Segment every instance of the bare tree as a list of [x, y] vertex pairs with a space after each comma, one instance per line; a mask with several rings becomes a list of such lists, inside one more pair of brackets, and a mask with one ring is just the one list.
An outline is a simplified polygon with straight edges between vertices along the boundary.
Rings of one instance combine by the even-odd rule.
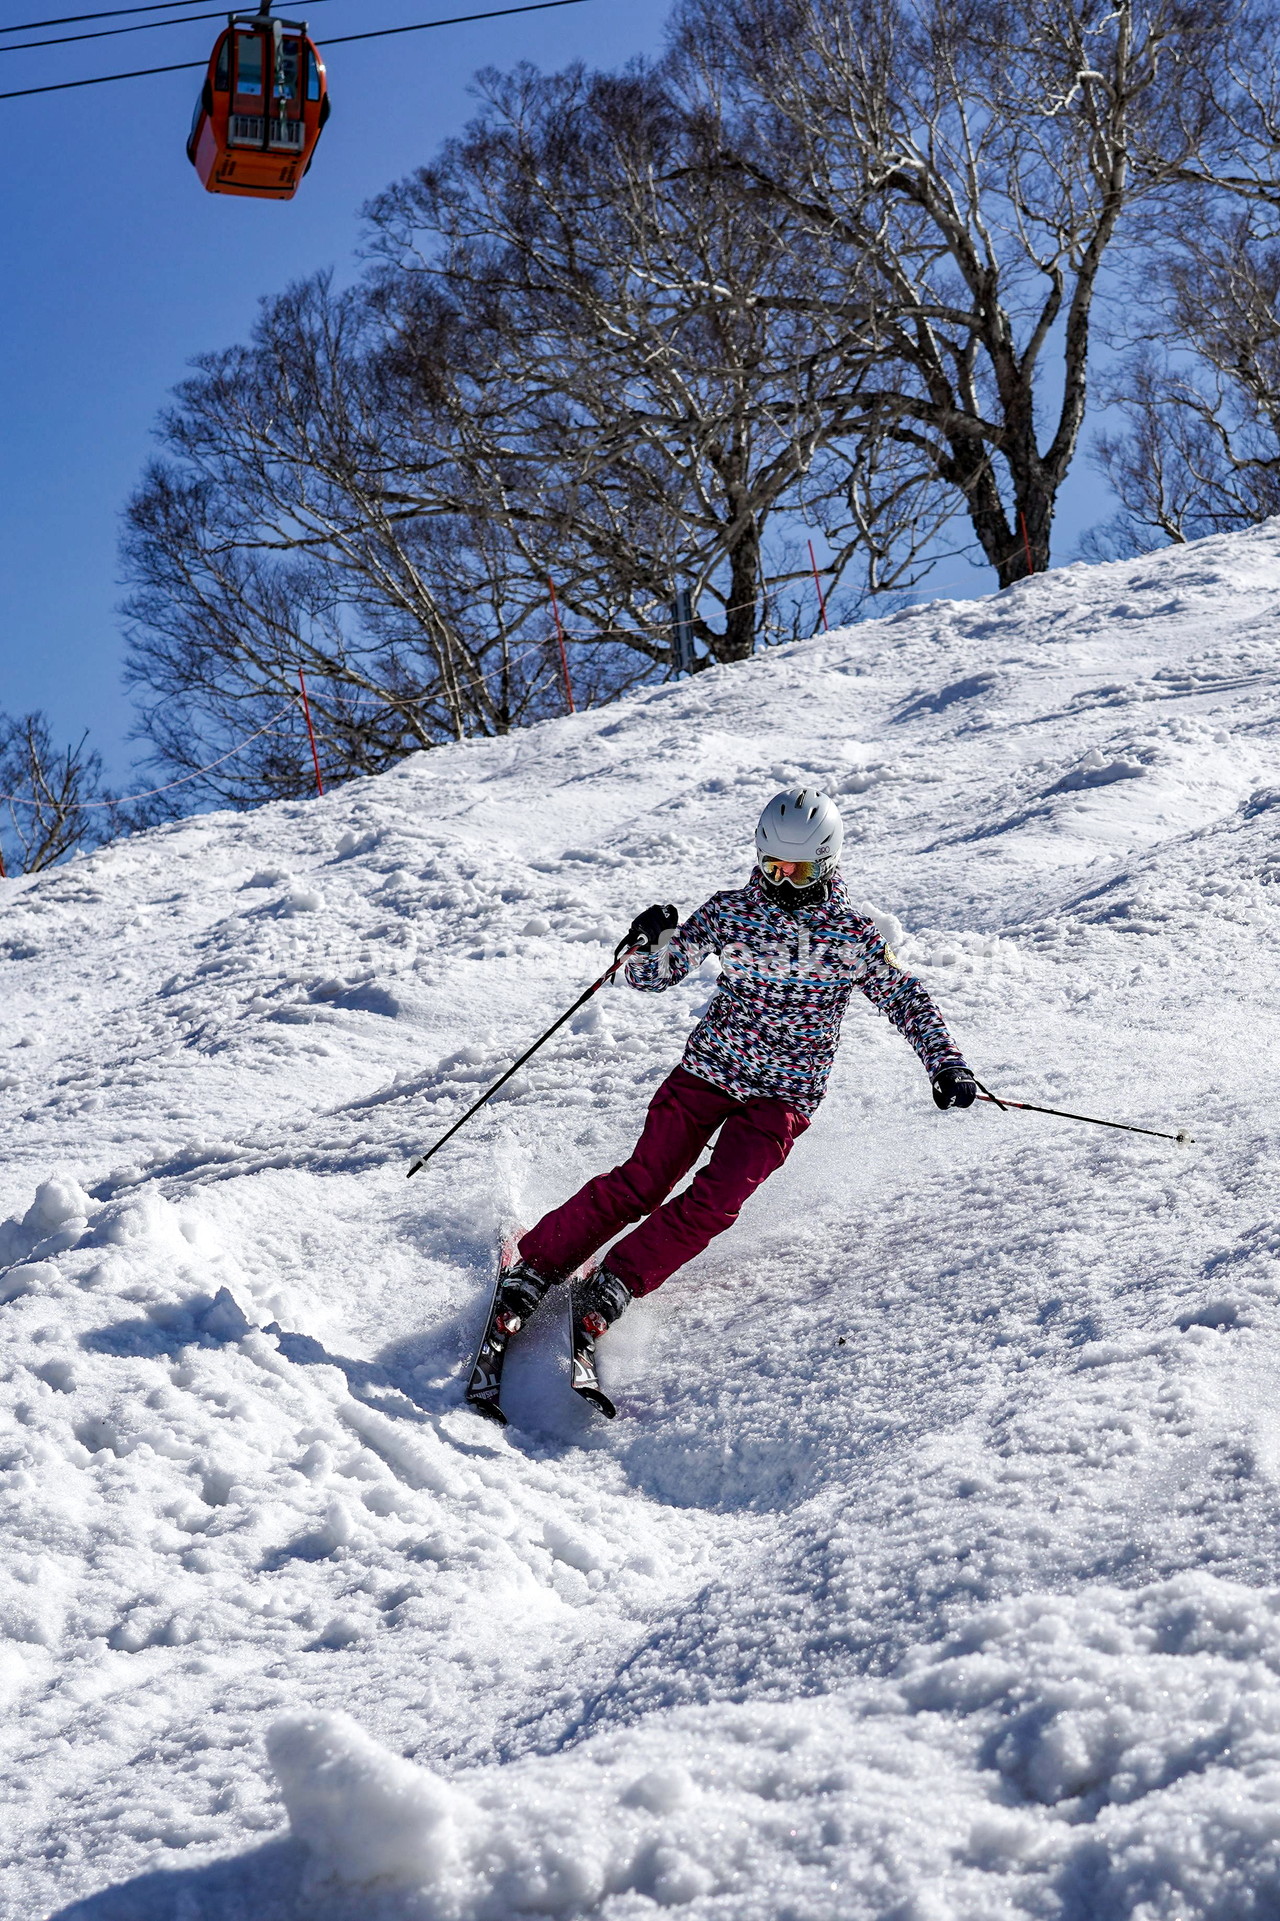
[[1108, 382], [1106, 397], [1126, 420], [1125, 430], [1100, 436], [1095, 453], [1121, 504], [1120, 514], [1094, 532], [1087, 552], [1124, 552], [1242, 528], [1280, 512], [1280, 244], [1270, 212], [1259, 205], [1245, 211], [1202, 209], [1198, 220], [1184, 225], [1177, 243], [1149, 273], [1146, 304], [1155, 341], [1142, 343]]
[[680, 14], [680, 56], [711, 95], [758, 103], [752, 138], [730, 156], [745, 183], [787, 211], [797, 247], [827, 247], [861, 288], [876, 287], [875, 330], [886, 346], [882, 380], [863, 385], [855, 427], [911, 451], [919, 474], [948, 488], [1003, 586], [1048, 563], [1055, 502], [1077, 448], [1088, 396], [1091, 326], [1108, 252], [1137, 208], [1153, 209], [1218, 158], [1214, 145], [1232, 57], [1247, 48], [1247, 0], [856, 0], [686, 0]]
[[42, 871], [80, 849], [90, 849], [114, 838], [124, 827], [112, 797], [103, 789], [101, 756], [86, 746], [87, 735], [68, 747], [55, 749], [46, 716], [34, 711], [18, 718], [0, 714], [0, 801], [5, 825], [0, 832], [0, 867], [9, 874]]
[[[440, 286], [463, 309], [485, 397], [509, 396], [505, 421], [489, 404], [479, 430], [505, 445], [505, 525], [530, 567], [554, 565], [568, 604], [590, 630], [613, 634], [660, 666], [670, 660], [672, 591], [681, 580], [690, 587], [697, 633], [716, 660], [744, 659], [774, 624], [765, 587], [765, 541], [775, 539], [774, 565], [786, 558], [786, 518], [809, 505], [830, 535], [837, 578], [872, 535], [896, 570], [878, 585], [910, 578], [924, 517], [889, 460], [849, 485], [851, 421], [867, 412], [861, 395], [881, 347], [841, 265], [837, 283], [828, 253], [779, 234], [787, 209], [760, 196], [747, 201], [722, 160], [727, 132], [706, 100], [691, 104], [663, 71], [638, 67], [623, 74], [486, 74], [487, 112], [437, 163], [382, 196], [371, 212], [387, 311], [412, 317], [414, 282]], [[474, 442], [473, 413], [455, 423]]]
[[434, 401], [416, 408], [411, 445], [406, 442], [383, 327], [361, 289], [339, 295], [319, 276], [266, 305], [250, 346], [207, 358], [181, 389], [161, 428], [168, 458], [153, 465], [129, 509], [124, 552], [131, 593], [129, 677], [142, 693], [142, 728], [163, 767], [185, 773], [221, 762], [195, 785], [200, 793], [240, 804], [308, 790], [313, 775], [298, 700], [298, 670], [305, 670], [329, 778], [380, 771], [408, 752], [472, 732], [499, 732], [560, 705], [547, 648], [547, 588], [509, 562], [486, 482], [457, 461], [449, 443], [459, 406], [450, 400], [449, 333], [432, 343]]
[[878, 349], [843, 267], [819, 299], [826, 254], [779, 243], [778, 208], [744, 198], [720, 159], [725, 129], [651, 70], [591, 77], [576, 69], [559, 76], [490, 76], [487, 112], [438, 165], [383, 196], [370, 212], [374, 266], [366, 283], [341, 293], [322, 275], [265, 304], [250, 344], [202, 360], [161, 424], [164, 449], [130, 506], [124, 551], [131, 592], [129, 677], [141, 693], [142, 729], [163, 768], [193, 779], [191, 794], [243, 804], [308, 790], [312, 776], [296, 695], [299, 668], [308, 679], [327, 779], [378, 771], [405, 753], [462, 734], [501, 732], [562, 706], [548, 600], [553, 580], [567, 618], [575, 696], [590, 704], [673, 667], [672, 595], [688, 586], [705, 652], [727, 661], [797, 630], [769, 589], [794, 568], [798, 514], [823, 527], [835, 580], [864, 555], [873, 589], [909, 582], [937, 515], [900, 449], [883, 440], [872, 462], [852, 424]]

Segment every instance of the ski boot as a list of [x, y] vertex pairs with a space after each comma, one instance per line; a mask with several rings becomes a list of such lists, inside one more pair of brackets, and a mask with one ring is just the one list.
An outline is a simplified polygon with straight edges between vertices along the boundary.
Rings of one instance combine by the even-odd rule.
[[571, 1314], [571, 1383], [575, 1391], [610, 1419], [616, 1415], [616, 1407], [600, 1387], [595, 1368], [595, 1343], [619, 1317], [633, 1298], [630, 1290], [622, 1280], [603, 1266], [573, 1288]]
[[474, 1410], [501, 1425], [506, 1423], [499, 1404], [503, 1366], [509, 1341], [529, 1320], [554, 1281], [539, 1274], [520, 1258], [513, 1265], [503, 1268], [499, 1275], [488, 1319], [465, 1392], [465, 1400]]
[[505, 1270], [500, 1277], [494, 1307], [495, 1327], [507, 1340], [522, 1328], [532, 1316], [544, 1296], [554, 1284], [554, 1279], [539, 1274], [522, 1259], [518, 1259], [513, 1266]]

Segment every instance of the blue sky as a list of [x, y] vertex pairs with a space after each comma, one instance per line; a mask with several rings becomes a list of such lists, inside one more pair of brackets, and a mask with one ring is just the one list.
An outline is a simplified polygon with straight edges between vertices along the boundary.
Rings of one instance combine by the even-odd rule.
[[[122, 687], [117, 546], [121, 510], [150, 451], [153, 421], [192, 357], [245, 336], [259, 298], [322, 266], [351, 273], [361, 205], [387, 183], [421, 163], [475, 111], [468, 85], [476, 68], [527, 58], [550, 68], [576, 58], [607, 66], [659, 48], [669, 0], [586, 0], [582, 6], [336, 48], [327, 56], [334, 112], [305, 185], [292, 203], [264, 203], [203, 193], [183, 151], [200, 74], [175, 74], [0, 103], [0, 176], [5, 183], [0, 250], [0, 711], [47, 710], [59, 738], [90, 730], [117, 782], [130, 787], [129, 703]], [[214, 20], [42, 52], [0, 52], [0, 89], [207, 56], [219, 26]], [[316, 38], [445, 15], [451, 8], [424, 0], [313, 0], [309, 15]], [[1066, 559], [1080, 528], [1099, 514], [1099, 484], [1081, 459], [1059, 512], [1055, 559]], [[991, 575], [948, 562], [933, 592], [989, 592]], [[0, 0], [0, 27], [52, 13], [25, 0]]]

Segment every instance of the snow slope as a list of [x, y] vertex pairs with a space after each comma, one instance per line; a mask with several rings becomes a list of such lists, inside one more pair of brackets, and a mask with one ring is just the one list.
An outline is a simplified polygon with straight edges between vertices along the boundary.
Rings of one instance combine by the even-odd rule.
[[[1275, 1101], [1280, 859], [1280, 527], [1121, 565], [1063, 569], [982, 603], [939, 603], [503, 740], [442, 749], [320, 800], [189, 821], [0, 891], [0, 1407], [0, 1674], [6, 1811], [0, 1913], [27, 1921], [318, 1921], [571, 1915], [777, 1921], [1116, 1921], [1280, 1916], [1280, 1118]], [[752, 822], [770, 792], [800, 777], [841, 796], [850, 883], [934, 992], [981, 1078], [998, 1091], [1196, 1134], [1193, 1148], [989, 1108], [939, 1116], [911, 1051], [859, 1001], [828, 1100], [796, 1154], [729, 1236], [625, 1319], [600, 1351], [620, 1420], [599, 1423], [565, 1389], [558, 1309], [550, 1303], [509, 1365], [510, 1430], [492, 1431], [458, 1405], [499, 1223], [534, 1215], [624, 1150], [712, 982], [695, 979], [660, 1000], [610, 989], [412, 1184], [405, 1165], [595, 975], [636, 908], [672, 896], [686, 909], [748, 871]]]

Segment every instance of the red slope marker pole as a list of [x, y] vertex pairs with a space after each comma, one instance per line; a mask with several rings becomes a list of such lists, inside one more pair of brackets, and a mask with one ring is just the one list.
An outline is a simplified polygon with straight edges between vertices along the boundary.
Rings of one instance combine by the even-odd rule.
[[405, 1178], [412, 1178], [481, 1107], [593, 996], [614, 977], [619, 968], [639, 950], [632, 946], [617, 954], [611, 966], [596, 980], [588, 986], [578, 998], [480, 1097], [436, 1142], [411, 1165]]
[[1036, 572], [1033, 562], [1025, 516], [1025, 512], [1019, 509], [1019, 517], [1023, 537], [1029, 577]]
[[564, 687], [568, 713], [573, 714], [576, 710], [571, 686], [565, 641], [553, 579], [548, 575], [548, 584], [558, 640]]
[[829, 631], [829, 625], [824, 597], [820, 582], [812, 540], [808, 540], [808, 547], [813, 575], [823, 622], [824, 631]]
[[317, 746], [311, 717], [303, 670], [299, 668], [298, 675], [304, 712], [312, 756], [318, 795], [323, 797], [324, 791], [318, 757]]

